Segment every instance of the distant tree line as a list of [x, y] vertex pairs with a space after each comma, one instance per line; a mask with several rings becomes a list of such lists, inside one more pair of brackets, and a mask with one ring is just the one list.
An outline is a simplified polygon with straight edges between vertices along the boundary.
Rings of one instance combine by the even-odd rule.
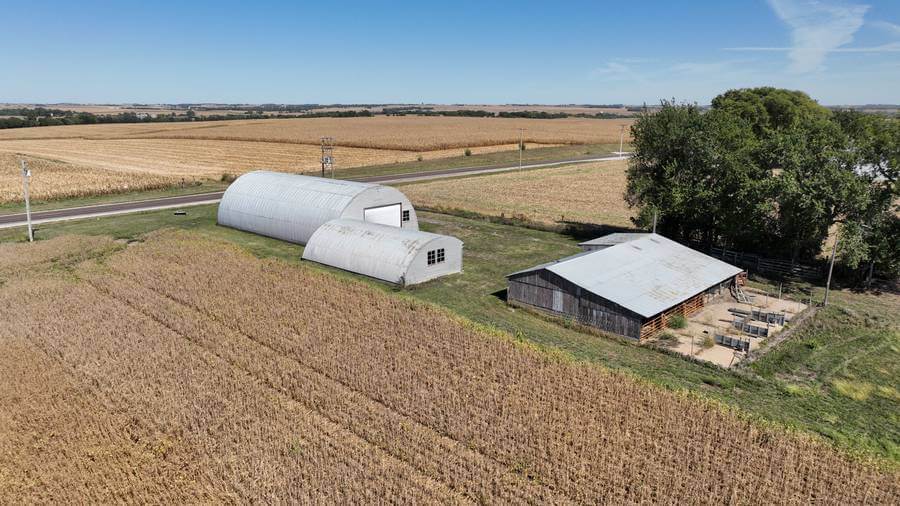
[[594, 114], [538, 111], [503, 111], [495, 113], [490, 111], [465, 109], [451, 110], [435, 110], [431, 107], [395, 107], [391, 108], [383, 108], [382, 113], [386, 115], [399, 116], [411, 115], [424, 116], [465, 117], [489, 117], [512, 118], [545, 119], [577, 118], [606, 119], [629, 118], [629, 116], [605, 112], [599, 112]]
[[113, 114], [97, 114], [56, 109], [34, 108], [20, 109], [12, 108], [10, 109], [0, 109], [0, 116], [14, 116], [0, 119], [0, 129], [11, 128], [91, 124], [126, 123], [182, 122], [193, 121], [215, 121], [239, 119], [259, 119], [269, 117], [260, 113], [250, 112], [239, 114], [234, 113], [198, 116], [192, 109], [183, 114], [169, 113], [163, 113], [152, 116], [146, 113], [128, 112]]
[[817, 258], [826, 239], [835, 226], [840, 239], [839, 258], [845, 269], [873, 268], [879, 273], [893, 277], [900, 275], [900, 221], [897, 204], [900, 169], [900, 120], [851, 110], [832, 111], [818, 104], [802, 92], [764, 87], [729, 91], [715, 98], [706, 112], [696, 105], [663, 101], [658, 111], [641, 115], [632, 128], [634, 154], [628, 172], [627, 200], [640, 211], [634, 222], [646, 228], [658, 212], [658, 229], [671, 237], [806, 262]]
[[[233, 105], [217, 105], [213, 107], [196, 104], [173, 104], [174, 112], [150, 114], [159, 106], [139, 105], [132, 106], [137, 112], [125, 112], [114, 114], [99, 114], [44, 107], [0, 109], [0, 125], [0, 129], [49, 126], [113, 123], [137, 123], [203, 121], [214, 121], [247, 119], [324, 118], [372, 117], [379, 114], [371, 111], [377, 104], [348, 104], [329, 106], [314, 104], [285, 105], [281, 104], [262, 104], [249, 107]], [[604, 112], [599, 112], [595, 114], [535, 111], [507, 111], [496, 113], [483, 110], [460, 109], [439, 111], [429, 106], [382, 107], [380, 114], [398, 116], [412, 115], [425, 116], [525, 118], [534, 119], [582, 118], [603, 119], [626, 118], [630, 116]], [[245, 110], [240, 113], [214, 114], [197, 114], [198, 111], [216, 110], [222, 107], [232, 107]], [[337, 110], [315, 111], [324, 108], [333, 108]], [[146, 114], [139, 109], [147, 109]]]
[[270, 119], [336, 117], [372, 117], [373, 113], [367, 110], [330, 111], [306, 113], [299, 116], [286, 114], [266, 114], [259, 110], [250, 110], [240, 113], [198, 115], [194, 110], [188, 110], [184, 113], [162, 113], [154, 115], [137, 112], [125, 112], [114, 114], [97, 114], [56, 109], [34, 108], [10, 108], [0, 110], [0, 116], [11, 116], [9, 117], [0, 117], [0, 129], [13, 128], [90, 124], [127, 123], [185, 122], [194, 121], [216, 121], [246, 119]]

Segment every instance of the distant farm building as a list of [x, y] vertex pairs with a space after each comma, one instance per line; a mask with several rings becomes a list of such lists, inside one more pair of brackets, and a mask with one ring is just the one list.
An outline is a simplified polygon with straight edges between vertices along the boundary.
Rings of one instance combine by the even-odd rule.
[[405, 286], [416, 284], [446, 275], [461, 272], [463, 242], [453, 237], [348, 219], [340, 219], [327, 222], [315, 232], [304, 249], [303, 258], [374, 278]]
[[241, 175], [226, 191], [218, 208], [218, 224], [303, 245], [306, 245], [302, 258], [404, 286], [411, 285], [461, 271], [463, 243], [456, 238], [419, 231], [416, 213], [407, 197], [394, 188], [373, 184], [264, 171], [256, 171]]
[[238, 177], [225, 192], [218, 209], [218, 224], [299, 244], [305, 244], [319, 227], [333, 219], [346, 218], [414, 230], [418, 230], [418, 221], [412, 205], [403, 193], [391, 187], [374, 184], [265, 171], [253, 171]]
[[656, 234], [611, 234], [615, 236], [582, 243], [585, 252], [508, 275], [508, 302], [571, 318], [583, 324], [635, 339], [649, 338], [665, 327], [670, 317], [676, 314], [688, 316], [700, 310], [709, 298], [727, 293], [742, 270]]

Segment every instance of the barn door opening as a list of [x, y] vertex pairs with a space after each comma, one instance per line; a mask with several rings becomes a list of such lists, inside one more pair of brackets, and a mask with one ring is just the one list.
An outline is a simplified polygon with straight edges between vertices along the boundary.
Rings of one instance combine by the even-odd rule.
[[398, 227], [401, 227], [401, 203], [369, 208], [364, 210], [364, 221], [374, 223]]
[[563, 292], [559, 290], [553, 290], [553, 310], [556, 312], [563, 313]]

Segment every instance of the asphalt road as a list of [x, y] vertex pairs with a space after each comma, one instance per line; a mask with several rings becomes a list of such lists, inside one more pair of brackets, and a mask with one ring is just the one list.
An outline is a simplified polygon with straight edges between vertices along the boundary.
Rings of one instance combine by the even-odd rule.
[[[172, 208], [176, 208], [215, 203], [220, 200], [224, 192], [215, 192], [211, 193], [196, 194], [136, 201], [103, 204], [43, 211], [32, 212], [32, 223], [35, 224], [154, 210]], [[388, 184], [404, 183], [457, 176], [475, 175], [517, 170], [519, 164], [455, 168], [406, 174], [363, 177], [351, 180], [355, 181]], [[605, 157], [574, 158], [522, 165], [522, 169], [529, 169], [588, 162], [621, 159], [621, 156], [609, 156]], [[27, 225], [25, 212], [19, 214], [0, 215], [0, 228], [9, 228]]]

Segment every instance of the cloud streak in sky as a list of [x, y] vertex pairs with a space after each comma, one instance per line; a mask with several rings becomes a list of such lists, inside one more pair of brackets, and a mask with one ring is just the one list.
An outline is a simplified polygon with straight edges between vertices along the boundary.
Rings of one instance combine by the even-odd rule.
[[869, 9], [869, 5], [839, 4], [813, 0], [767, 0], [770, 6], [778, 17], [791, 28], [791, 46], [786, 48], [778, 47], [744, 47], [727, 49], [742, 51], [786, 51], [791, 61], [790, 71], [800, 74], [821, 70], [828, 54], [834, 52], [888, 52], [900, 49], [894, 44], [865, 48], [845, 48], [841, 47], [852, 42], [855, 34], [864, 25], [864, 16]]

